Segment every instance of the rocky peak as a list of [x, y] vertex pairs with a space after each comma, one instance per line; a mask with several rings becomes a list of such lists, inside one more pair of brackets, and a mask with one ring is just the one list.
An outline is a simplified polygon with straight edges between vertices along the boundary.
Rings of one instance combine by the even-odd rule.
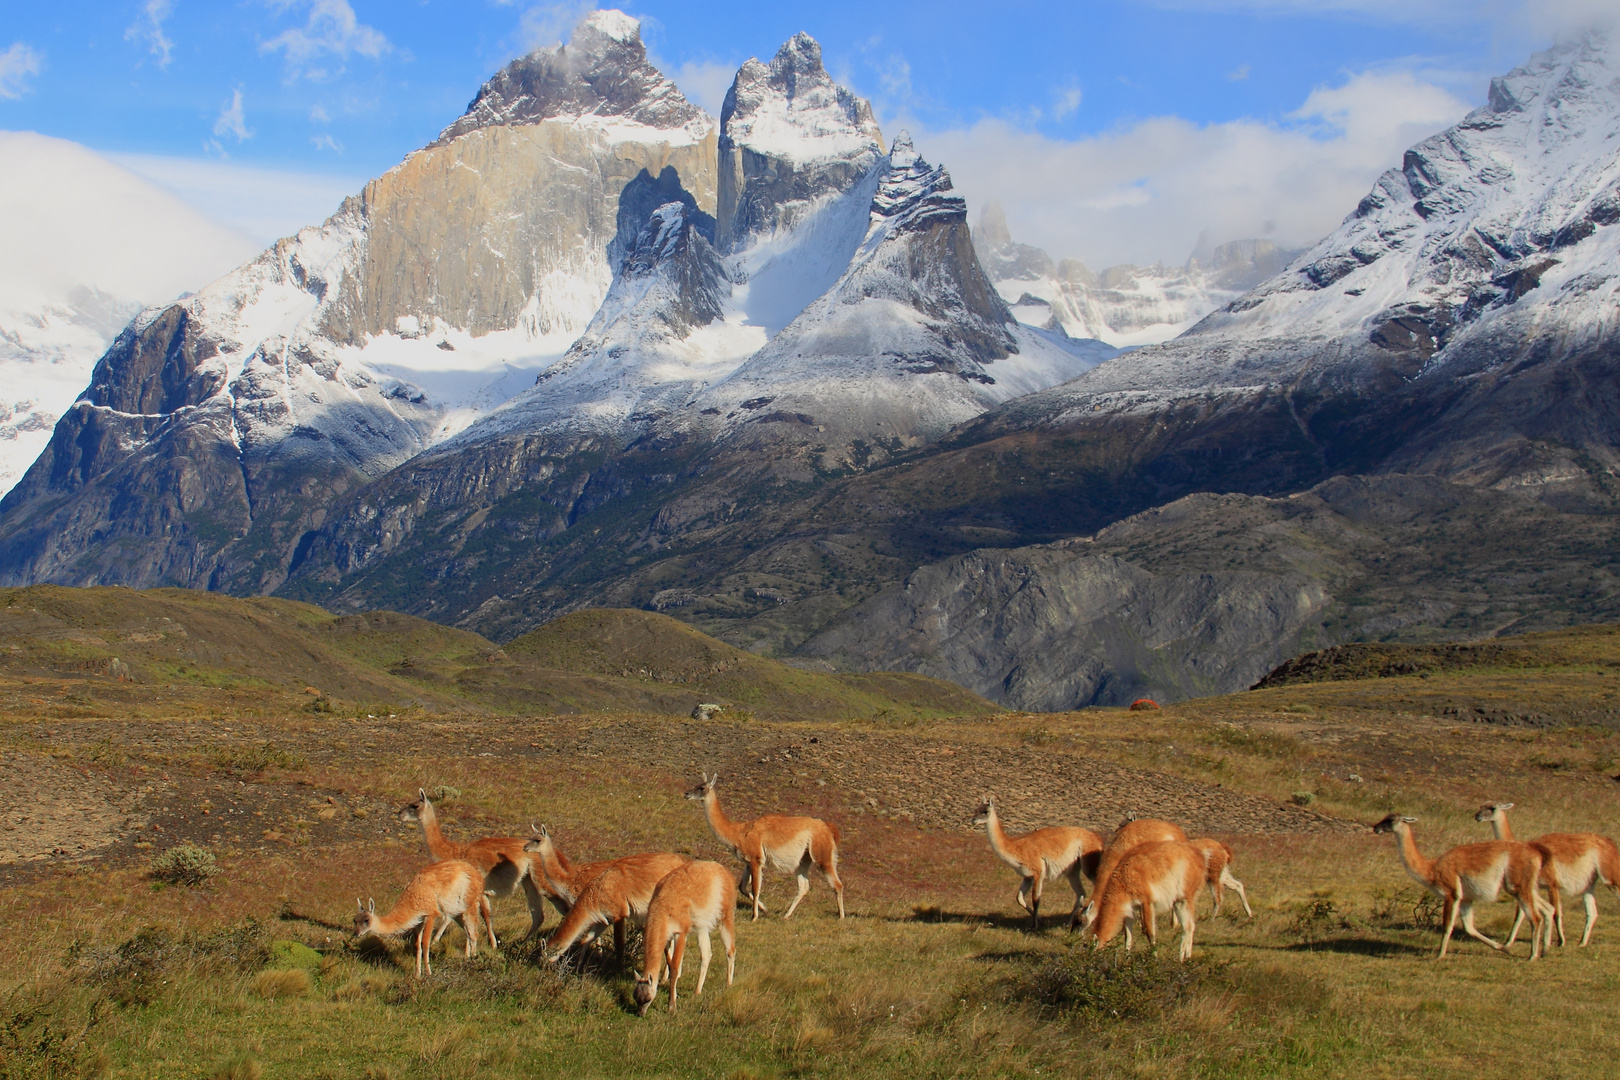
[[593, 11], [577, 26], [568, 44], [541, 49], [511, 62], [483, 85], [463, 116], [443, 131], [434, 145], [442, 145], [472, 131], [492, 126], [532, 124], [548, 119], [614, 118], [666, 131], [687, 127], [707, 129], [713, 121], [698, 107], [687, 100], [676, 86], [648, 62], [638, 21], [615, 10]]
[[944, 166], [931, 166], [916, 152], [908, 132], [903, 131], [897, 137], [888, 156], [888, 169], [873, 200], [871, 215], [875, 235], [879, 232], [888, 235], [924, 229], [932, 225], [965, 223], [966, 217], [966, 201], [954, 192], [950, 177]]
[[718, 242], [723, 252], [742, 250], [755, 237], [795, 227], [821, 200], [846, 193], [866, 177], [883, 155], [882, 135], [868, 102], [838, 85], [824, 69], [818, 43], [802, 32], [785, 43], [768, 65], [752, 58], [741, 67], [725, 100], [720, 123], [720, 176]]
[[1003, 208], [997, 200], [989, 200], [980, 212], [978, 225], [973, 229], [974, 246], [991, 279], [996, 281], [1021, 280], [1026, 281], [1056, 276], [1056, 270], [1048, 253], [1037, 247], [1016, 242], [1012, 239]]

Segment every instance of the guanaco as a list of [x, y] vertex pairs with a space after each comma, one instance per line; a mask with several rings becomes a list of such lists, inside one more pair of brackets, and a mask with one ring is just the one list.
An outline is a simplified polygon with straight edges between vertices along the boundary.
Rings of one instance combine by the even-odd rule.
[[[1561, 947], [1566, 944], [1563, 916], [1563, 894], [1581, 895], [1586, 913], [1586, 924], [1579, 944], [1583, 947], [1589, 943], [1597, 916], [1595, 894], [1599, 885], [1608, 885], [1620, 896], [1620, 851], [1612, 839], [1593, 833], [1551, 833], [1528, 842], [1543, 854], [1542, 880], [1548, 889], [1554, 926]], [[1496, 839], [1515, 841], [1506, 813], [1514, 803], [1485, 803], [1476, 814], [1476, 821], [1491, 822]], [[1506, 944], [1512, 945], [1523, 919], [1518, 917]]]
[[544, 921], [544, 906], [535, 867], [521, 837], [488, 837], [470, 842], [453, 842], [445, 836], [438, 822], [436, 811], [424, 789], [419, 789], [419, 799], [404, 806], [398, 811], [398, 818], [403, 824], [420, 823], [430, 855], [436, 861], [460, 859], [477, 865], [485, 875], [485, 888], [489, 895], [503, 897], [513, 895], [521, 885], [524, 892], [532, 924], [522, 940], [526, 940], [539, 932]]
[[1224, 900], [1224, 889], [1233, 888], [1239, 896], [1247, 916], [1252, 918], [1253, 914], [1243, 885], [1230, 871], [1234, 856], [1231, 847], [1220, 841], [1207, 838], [1202, 838], [1188, 841], [1204, 855], [1207, 867], [1207, 882], [1214, 904], [1212, 915], [1218, 916]]
[[1190, 842], [1158, 841], [1136, 844], [1118, 861], [1096, 901], [1098, 915], [1083, 933], [1094, 938], [1098, 948], [1102, 948], [1133, 921], [1138, 921], [1150, 944], [1157, 943], [1157, 917], [1169, 913], [1182, 929], [1179, 957], [1183, 962], [1191, 957], [1196, 923], [1196, 900], [1209, 875], [1203, 852]]
[[560, 849], [545, 824], [535, 825], [531, 823], [533, 834], [524, 844], [524, 850], [533, 856], [541, 887], [564, 916], [571, 907], [579, 894], [590, 881], [617, 861], [610, 859], [584, 864], [574, 864]]
[[[354, 920], [357, 939], [368, 935], [393, 936], [419, 926], [416, 947], [416, 977], [421, 978], [425, 962], [427, 974], [431, 976], [431, 949], [453, 920], [460, 924], [466, 936], [465, 954], [469, 959], [476, 954], [479, 917], [483, 918], [486, 929], [492, 927], [490, 904], [486, 894], [483, 874], [477, 866], [464, 860], [446, 860], [429, 865], [415, 875], [394, 907], [385, 915], [376, 915], [374, 901], [357, 902], [359, 909]], [[493, 930], [489, 929], [491, 947], [496, 947]], [[438, 935], [433, 935], [436, 920], [439, 924]]]
[[1432, 861], [1420, 853], [1411, 827], [1418, 819], [1393, 813], [1372, 826], [1375, 833], [1394, 835], [1398, 853], [1409, 875], [1443, 900], [1445, 924], [1438, 957], [1444, 959], [1460, 913], [1466, 933], [1500, 952], [1507, 948], [1479, 931], [1474, 924], [1474, 903], [1494, 902], [1504, 887], [1515, 900], [1521, 913], [1530, 919], [1532, 930], [1531, 961], [1541, 957], [1542, 902], [1535, 888], [1542, 871], [1542, 854], [1529, 845], [1506, 841], [1493, 841], [1456, 846]]
[[811, 887], [809, 872], [812, 866], [819, 869], [836, 894], [840, 919], [845, 918], [845, 892], [837, 869], [839, 832], [836, 827], [816, 818], [772, 814], [746, 821], [731, 821], [721, 810], [715, 790], [719, 776], [702, 773], [702, 782], [686, 793], [688, 799], [702, 802], [710, 825], [718, 839], [747, 864], [754, 919], [758, 918], [763, 905], [761, 896], [764, 867], [767, 860], [778, 869], [795, 874], [799, 891], [783, 918], [790, 918]]
[[670, 1013], [677, 1009], [677, 987], [682, 971], [687, 935], [697, 934], [701, 960], [695, 993], [701, 995], [711, 960], [711, 932], [717, 928], [727, 956], [727, 986], [733, 985], [736, 952], [734, 920], [738, 894], [735, 881], [725, 868], [712, 861], [695, 861], [673, 871], [660, 882], [650, 902], [646, 920], [643, 970], [635, 975], [634, 995], [641, 1016], [646, 1014], [656, 995], [663, 967], [667, 961], [669, 973]]
[[1020, 884], [1015, 897], [1017, 903], [1031, 915], [1031, 931], [1039, 930], [1039, 910], [1045, 881], [1065, 877], [1076, 895], [1070, 922], [1070, 930], [1079, 924], [1081, 908], [1086, 896], [1082, 880], [1082, 874], [1095, 880], [1103, 848], [1102, 838], [1090, 830], [1077, 827], [1046, 827], [1015, 836], [1005, 832], [992, 796], [987, 795], [974, 813], [973, 824], [985, 826], [992, 851], [1020, 875]]
[[627, 923], [644, 920], [657, 885], [670, 873], [690, 863], [689, 857], [672, 853], [647, 853], [617, 859], [582, 888], [563, 920], [547, 941], [546, 958], [554, 963], [576, 943], [593, 941], [608, 925], [613, 926], [616, 952], [619, 962], [623, 962]]
[[[1114, 869], [1129, 851], [1140, 844], [1152, 842], [1183, 842], [1187, 840], [1186, 834], [1179, 826], [1164, 820], [1148, 818], [1127, 818], [1117, 828], [1105, 848], [1095, 874], [1091, 900], [1083, 908], [1082, 923], [1089, 928], [1094, 922], [1098, 913], [1097, 903]], [[1127, 943], [1131, 940], [1128, 925], [1126, 929]]]

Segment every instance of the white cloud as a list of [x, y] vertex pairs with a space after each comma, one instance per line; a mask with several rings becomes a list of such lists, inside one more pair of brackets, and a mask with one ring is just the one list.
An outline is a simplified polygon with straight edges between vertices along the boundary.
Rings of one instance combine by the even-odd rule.
[[884, 91], [892, 98], [903, 102], [912, 99], [911, 67], [908, 60], [901, 53], [890, 53], [886, 60], [878, 69], [879, 82]]
[[213, 126], [213, 133], [217, 136], [233, 135], [239, 143], [252, 137], [252, 132], [246, 127], [243, 103], [243, 95], [241, 89], [235, 89], [233, 93], [231, 102], [223, 107]]
[[1083, 91], [1078, 87], [1069, 87], [1059, 94], [1053, 109], [1053, 115], [1055, 119], [1062, 120], [1075, 113], [1079, 108], [1083, 99]]
[[732, 84], [740, 64], [733, 64], [711, 61], [688, 61], [675, 68], [671, 68], [653, 58], [654, 65], [667, 74], [688, 99], [701, 106], [713, 115], [718, 116], [723, 106], [724, 99]]
[[339, 154], [343, 152], [342, 144], [338, 142], [329, 134], [322, 134], [311, 138], [312, 145], [318, 150], [327, 149]]
[[175, 0], [146, 0], [136, 20], [127, 28], [124, 36], [126, 41], [144, 41], [151, 55], [157, 57], [157, 67], [165, 70], [170, 63], [173, 41], [164, 34], [163, 23], [172, 13]]
[[1247, 64], [1243, 64], [1234, 70], [1228, 73], [1227, 77], [1229, 81], [1239, 82], [1247, 80], [1251, 73], [1251, 67]]
[[1205, 233], [1213, 243], [1264, 235], [1285, 246], [1306, 246], [1332, 230], [1357, 203], [1383, 171], [1400, 163], [1405, 148], [1463, 117], [1470, 107], [1445, 89], [1404, 72], [1364, 72], [1337, 86], [1317, 88], [1283, 124], [1247, 119], [1201, 126], [1176, 117], [1149, 118], [1125, 129], [1074, 140], [1058, 140], [994, 119], [963, 130], [921, 133], [917, 142], [931, 160], [943, 161], [974, 207], [993, 197], [1006, 206], [1013, 236], [1048, 249], [1055, 257], [1076, 257], [1096, 268], [1127, 262], [1182, 263]]
[[44, 56], [23, 42], [15, 42], [0, 55], [0, 99], [17, 100], [30, 91], [29, 80], [43, 69]]
[[538, 49], [554, 46], [566, 40], [577, 25], [598, 6], [593, 0], [577, 0], [570, 2], [537, 5], [526, 8], [519, 18], [518, 35], [520, 46], [525, 53]]
[[322, 103], [317, 103], [311, 110], [309, 117], [309, 121], [317, 123], [329, 123], [332, 118]]
[[[311, 79], [320, 80], [338, 73], [317, 65], [322, 57], [331, 56], [341, 64], [353, 53], [376, 60], [394, 48], [382, 32], [360, 22], [348, 0], [307, 0], [308, 16], [304, 27], [290, 29], [262, 44], [261, 52], [283, 51], [290, 77], [302, 75]], [[306, 6], [296, 0], [270, 0], [273, 5], [283, 9]]]
[[228, 162], [152, 155], [113, 154], [110, 159], [166, 189], [211, 218], [241, 232], [264, 246], [307, 225], [317, 224], [336, 211], [344, 198], [361, 190], [366, 179], [248, 167]]

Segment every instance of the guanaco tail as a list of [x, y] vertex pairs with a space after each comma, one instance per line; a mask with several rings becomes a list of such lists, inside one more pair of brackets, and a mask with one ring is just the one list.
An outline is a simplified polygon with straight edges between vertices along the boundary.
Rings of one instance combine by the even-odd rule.
[[405, 824], [420, 823], [431, 857], [436, 861], [460, 859], [477, 865], [485, 874], [485, 889], [490, 896], [504, 897], [512, 895], [522, 887], [532, 923], [523, 940], [539, 932], [544, 921], [544, 909], [539, 879], [532, 859], [520, 837], [489, 837], [470, 842], [457, 842], [446, 838], [439, 824], [436, 811], [424, 789], [419, 789], [419, 799], [407, 804], [398, 811], [398, 819]]
[[[1581, 895], [1586, 914], [1586, 922], [1579, 945], [1583, 947], [1589, 943], [1598, 914], [1595, 893], [1600, 885], [1607, 885], [1620, 895], [1620, 852], [1613, 839], [1594, 833], [1551, 833], [1528, 842], [1543, 856], [1542, 881], [1548, 889], [1554, 926], [1560, 946], [1565, 945], [1563, 894]], [[1505, 812], [1515, 804], [1496, 802], [1484, 804], [1476, 814], [1476, 821], [1490, 822], [1497, 840], [1514, 841], [1514, 837]], [[1513, 944], [1523, 919], [1518, 916], [1506, 944]]]
[[1031, 931], [1039, 930], [1039, 911], [1045, 881], [1067, 878], [1075, 896], [1075, 902], [1069, 923], [1071, 931], [1079, 923], [1082, 905], [1086, 897], [1081, 875], [1096, 879], [1103, 846], [1101, 838], [1090, 830], [1077, 827], [1046, 827], [1016, 836], [1005, 831], [992, 796], [987, 795], [974, 813], [973, 824], [986, 827], [991, 850], [1020, 875], [1020, 885], [1015, 895], [1016, 903], [1031, 915]]
[[1504, 840], [1460, 845], [1431, 861], [1419, 851], [1411, 826], [1418, 819], [1392, 813], [1372, 827], [1375, 833], [1394, 835], [1399, 855], [1409, 875], [1440, 898], [1444, 905], [1445, 924], [1438, 957], [1444, 958], [1459, 915], [1468, 934], [1501, 952], [1507, 948], [1479, 931], [1474, 924], [1474, 905], [1479, 902], [1493, 903], [1504, 888], [1514, 897], [1520, 911], [1530, 920], [1532, 931], [1531, 961], [1540, 957], [1542, 950], [1542, 909], [1547, 906], [1535, 890], [1542, 871], [1542, 854], [1529, 845]]
[[[476, 954], [479, 917], [483, 918], [486, 928], [492, 927], [490, 904], [485, 891], [483, 874], [475, 864], [461, 860], [448, 860], [429, 865], [415, 875], [394, 907], [385, 915], [376, 915], [374, 901], [359, 902], [354, 924], [357, 939], [369, 935], [394, 936], [419, 926], [416, 945], [416, 977], [421, 978], [425, 962], [427, 974], [431, 975], [431, 949], [453, 920], [460, 924], [466, 936], [465, 954], [469, 959]], [[493, 930], [489, 929], [491, 947], [496, 947]], [[438, 921], [438, 934], [433, 932]]]
[[646, 919], [643, 969], [635, 976], [634, 996], [643, 1017], [655, 998], [663, 967], [667, 963], [671, 1014], [676, 1011], [687, 936], [696, 934], [701, 958], [695, 993], [701, 996], [711, 960], [711, 932], [717, 928], [727, 956], [726, 985], [734, 983], [736, 949], [734, 920], [738, 894], [736, 883], [727, 869], [712, 861], [695, 861], [675, 870], [660, 882], [651, 900]]
[[593, 941], [606, 926], [613, 926], [617, 957], [622, 964], [627, 924], [644, 920], [656, 888], [667, 875], [689, 863], [688, 857], [672, 853], [649, 853], [619, 858], [585, 885], [561, 923], [547, 941], [546, 958], [553, 963], [577, 943]]
[[1191, 957], [1196, 923], [1197, 895], [1208, 879], [1208, 868], [1202, 851], [1190, 843], [1178, 841], [1154, 841], [1134, 845], [1115, 865], [1096, 901], [1097, 916], [1082, 934], [1093, 938], [1100, 949], [1134, 921], [1139, 923], [1150, 944], [1157, 943], [1157, 918], [1169, 913], [1183, 931], [1178, 956], [1183, 962]]
[[718, 839], [747, 864], [754, 919], [759, 918], [764, 867], [767, 861], [777, 869], [795, 874], [799, 891], [783, 918], [789, 918], [809, 891], [811, 866], [819, 869], [837, 896], [840, 920], [845, 917], [845, 893], [837, 868], [839, 832], [834, 826], [815, 818], [772, 814], [746, 821], [732, 821], [722, 812], [715, 790], [719, 776], [702, 773], [702, 782], [687, 793], [687, 799], [702, 802], [710, 825]]

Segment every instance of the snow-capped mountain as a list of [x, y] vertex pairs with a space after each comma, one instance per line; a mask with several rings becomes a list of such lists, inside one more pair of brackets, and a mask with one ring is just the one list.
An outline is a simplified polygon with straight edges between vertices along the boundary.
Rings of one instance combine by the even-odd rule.
[[78, 144], [26, 132], [0, 132], [0, 265], [0, 379], [7, 388], [0, 400], [0, 497], [11, 488], [43, 450], [55, 422], [87, 385], [94, 364], [121, 330], [144, 305], [166, 301], [205, 284], [253, 253], [251, 242], [197, 213], [177, 198]]
[[[637, 24], [616, 12], [587, 16], [569, 44], [521, 57], [496, 77], [440, 139], [372, 182], [321, 227], [306, 228], [183, 302], [142, 312], [98, 364], [91, 388], [62, 420], [35, 465], [0, 506], [0, 530], [8, 534], [4, 580], [177, 581], [256, 592], [275, 588], [302, 534], [321, 521], [332, 498], [383, 473], [451, 434], [523, 386], [571, 345], [608, 293], [621, 193], [633, 182], [672, 170], [708, 209], [715, 205], [715, 124], [647, 63]], [[206, 460], [206, 477], [176, 478]], [[122, 534], [141, 542], [121, 545], [106, 540]], [[124, 498], [133, 483], [144, 497]]]
[[1183, 267], [1116, 265], [1096, 274], [1076, 259], [1053, 260], [1045, 250], [1012, 240], [1001, 205], [990, 201], [981, 211], [973, 236], [981, 258], [998, 291], [1021, 322], [1078, 338], [1097, 339], [1120, 348], [1164, 342], [1182, 333], [1203, 318], [1282, 270], [1300, 252], [1278, 248], [1267, 240], [1242, 240], [1196, 251]]

